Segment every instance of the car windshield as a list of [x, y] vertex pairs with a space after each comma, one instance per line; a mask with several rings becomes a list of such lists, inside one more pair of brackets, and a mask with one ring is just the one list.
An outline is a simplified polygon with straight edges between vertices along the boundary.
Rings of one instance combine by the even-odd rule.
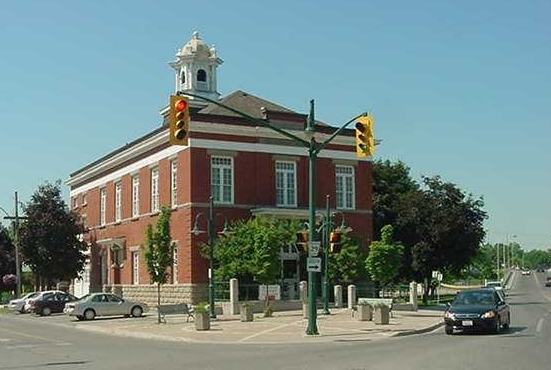
[[463, 292], [458, 295], [453, 302], [453, 304], [458, 305], [489, 305], [494, 304], [494, 297], [492, 292], [473, 291], [471, 292]]
[[78, 297], [78, 301], [86, 301], [91, 295], [92, 294], [87, 294], [83, 296], [79, 298]]

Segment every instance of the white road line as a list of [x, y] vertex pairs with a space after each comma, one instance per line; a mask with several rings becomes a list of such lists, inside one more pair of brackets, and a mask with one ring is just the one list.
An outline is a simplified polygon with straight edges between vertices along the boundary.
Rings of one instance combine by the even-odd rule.
[[545, 320], [542, 317], [538, 322], [536, 329], [536, 332], [540, 332], [542, 328], [543, 324]]
[[264, 334], [270, 332], [284, 328], [288, 326], [296, 325], [298, 323], [302, 323], [303, 321], [301, 320], [299, 321], [293, 322], [286, 324], [281, 325], [273, 328], [261, 331], [243, 338], [240, 339], [236, 342], [242, 342], [247, 340]]

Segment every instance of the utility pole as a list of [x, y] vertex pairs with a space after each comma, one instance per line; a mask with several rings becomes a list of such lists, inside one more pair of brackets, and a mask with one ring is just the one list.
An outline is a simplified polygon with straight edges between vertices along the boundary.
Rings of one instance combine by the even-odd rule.
[[15, 216], [10, 216], [4, 211], [6, 214], [5, 219], [13, 220], [14, 243], [15, 251], [16, 277], [16, 298], [19, 298], [21, 294], [21, 270], [19, 250], [19, 220], [28, 218], [24, 216], [19, 216], [18, 211], [19, 206], [18, 195], [18, 191], [15, 191]]

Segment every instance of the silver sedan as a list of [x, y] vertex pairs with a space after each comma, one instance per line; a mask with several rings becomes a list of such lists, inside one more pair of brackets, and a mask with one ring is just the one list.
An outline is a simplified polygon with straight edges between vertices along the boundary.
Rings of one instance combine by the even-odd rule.
[[148, 311], [148, 307], [146, 303], [127, 300], [110, 293], [92, 293], [82, 297], [77, 301], [66, 303], [64, 312], [70, 316], [75, 316], [79, 320], [92, 320], [97, 316], [114, 316], [119, 315], [127, 317], [131, 316], [136, 317], [140, 317], [143, 313]]

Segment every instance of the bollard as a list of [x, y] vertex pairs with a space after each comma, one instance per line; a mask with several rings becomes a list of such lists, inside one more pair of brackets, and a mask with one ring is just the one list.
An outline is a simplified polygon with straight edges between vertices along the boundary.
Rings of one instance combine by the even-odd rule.
[[334, 288], [334, 303], [336, 308], [342, 308], [343, 306], [342, 287], [341, 285], [335, 285]]
[[230, 313], [231, 315], [235, 315], [239, 314], [239, 304], [238, 283], [238, 279], [234, 278], [230, 279]]
[[413, 308], [413, 311], [417, 311], [418, 309], [418, 302], [417, 287], [417, 283], [413, 281], [413, 282], [410, 283], [409, 296], [409, 303], [411, 303]]
[[348, 285], [348, 307], [349, 309], [353, 309], [355, 307], [356, 303], [356, 286], [352, 284], [350, 285]]

